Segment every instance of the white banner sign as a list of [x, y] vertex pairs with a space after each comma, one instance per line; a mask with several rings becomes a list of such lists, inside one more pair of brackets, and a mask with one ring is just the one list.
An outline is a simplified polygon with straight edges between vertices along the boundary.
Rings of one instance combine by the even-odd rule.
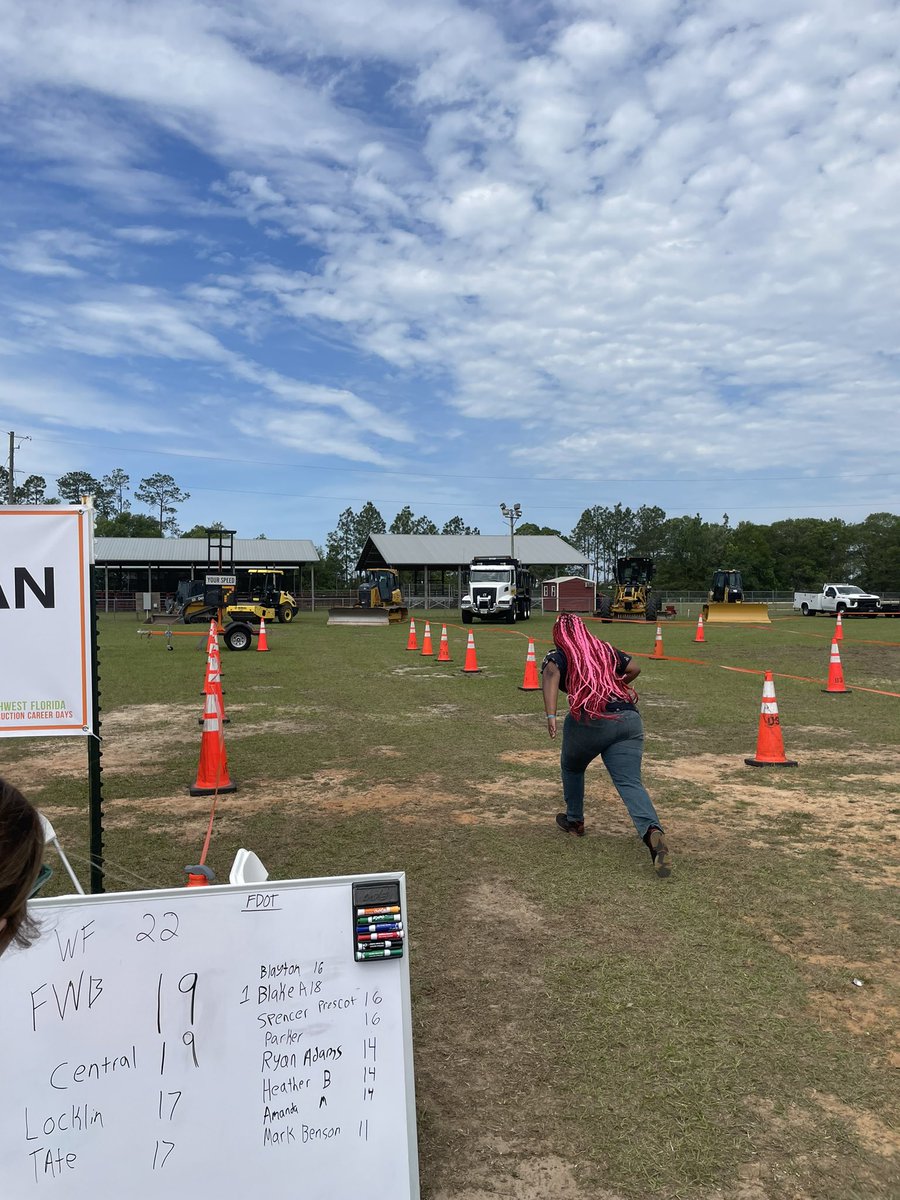
[[89, 632], [92, 513], [83, 507], [0, 506], [0, 728], [0, 737], [88, 734], [92, 723], [91, 657]]

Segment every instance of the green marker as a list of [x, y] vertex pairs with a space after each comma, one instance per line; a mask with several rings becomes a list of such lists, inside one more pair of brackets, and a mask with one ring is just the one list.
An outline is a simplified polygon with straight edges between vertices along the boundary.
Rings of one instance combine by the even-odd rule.
[[376, 948], [363, 950], [357, 950], [355, 957], [357, 961], [365, 961], [379, 959], [397, 958], [403, 956], [403, 946], [389, 949]]

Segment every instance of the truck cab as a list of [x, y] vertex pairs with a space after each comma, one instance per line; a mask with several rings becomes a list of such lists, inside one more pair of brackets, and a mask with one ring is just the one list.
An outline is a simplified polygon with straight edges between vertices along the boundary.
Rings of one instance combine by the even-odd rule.
[[475, 557], [470, 564], [468, 590], [461, 600], [461, 619], [464, 624], [471, 623], [474, 617], [484, 620], [505, 621], [512, 624], [521, 619], [529, 619], [531, 612], [532, 589], [534, 582], [533, 576], [516, 558], [500, 556]]

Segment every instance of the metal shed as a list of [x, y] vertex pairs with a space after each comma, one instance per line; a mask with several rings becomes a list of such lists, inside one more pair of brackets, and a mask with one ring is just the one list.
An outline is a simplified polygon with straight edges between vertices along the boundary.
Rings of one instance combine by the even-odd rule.
[[593, 613], [596, 606], [595, 597], [595, 582], [583, 576], [560, 576], [542, 581], [542, 612], [549, 613], [571, 612], [578, 613]]
[[[165, 594], [174, 592], [180, 579], [199, 576], [209, 570], [209, 545], [206, 538], [97, 538], [93, 542], [98, 581], [102, 580], [103, 590], [98, 589], [98, 604], [109, 611], [115, 595], [143, 592]], [[314, 597], [314, 564], [320, 560], [313, 542], [307, 539], [233, 539], [233, 562], [235, 567], [273, 567], [285, 570], [285, 585], [297, 595], [302, 591], [302, 569], [309, 566], [309, 596]]]

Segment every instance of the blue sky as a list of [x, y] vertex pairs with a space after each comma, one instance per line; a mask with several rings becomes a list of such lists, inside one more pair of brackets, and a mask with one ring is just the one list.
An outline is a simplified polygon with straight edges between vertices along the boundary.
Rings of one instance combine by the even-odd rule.
[[0, 429], [24, 434], [16, 473], [45, 475], [124, 468], [133, 480], [164, 470], [192, 495], [179, 513], [182, 526], [219, 520], [242, 535], [325, 538], [343, 508], [373, 500], [388, 522], [405, 503], [441, 524], [455, 514], [486, 533], [506, 530], [498, 504], [520, 502], [525, 520], [570, 531], [585, 506], [620, 502], [737, 521], [898, 511], [897, 209], [900, 192], [900, 12], [886, 0], [715, 0], [559, 0], [543, 3], [430, 0], [139, 0], [92, 0], [92, 4], [0, 0], [0, 144], [5, 180], [0, 199]]

